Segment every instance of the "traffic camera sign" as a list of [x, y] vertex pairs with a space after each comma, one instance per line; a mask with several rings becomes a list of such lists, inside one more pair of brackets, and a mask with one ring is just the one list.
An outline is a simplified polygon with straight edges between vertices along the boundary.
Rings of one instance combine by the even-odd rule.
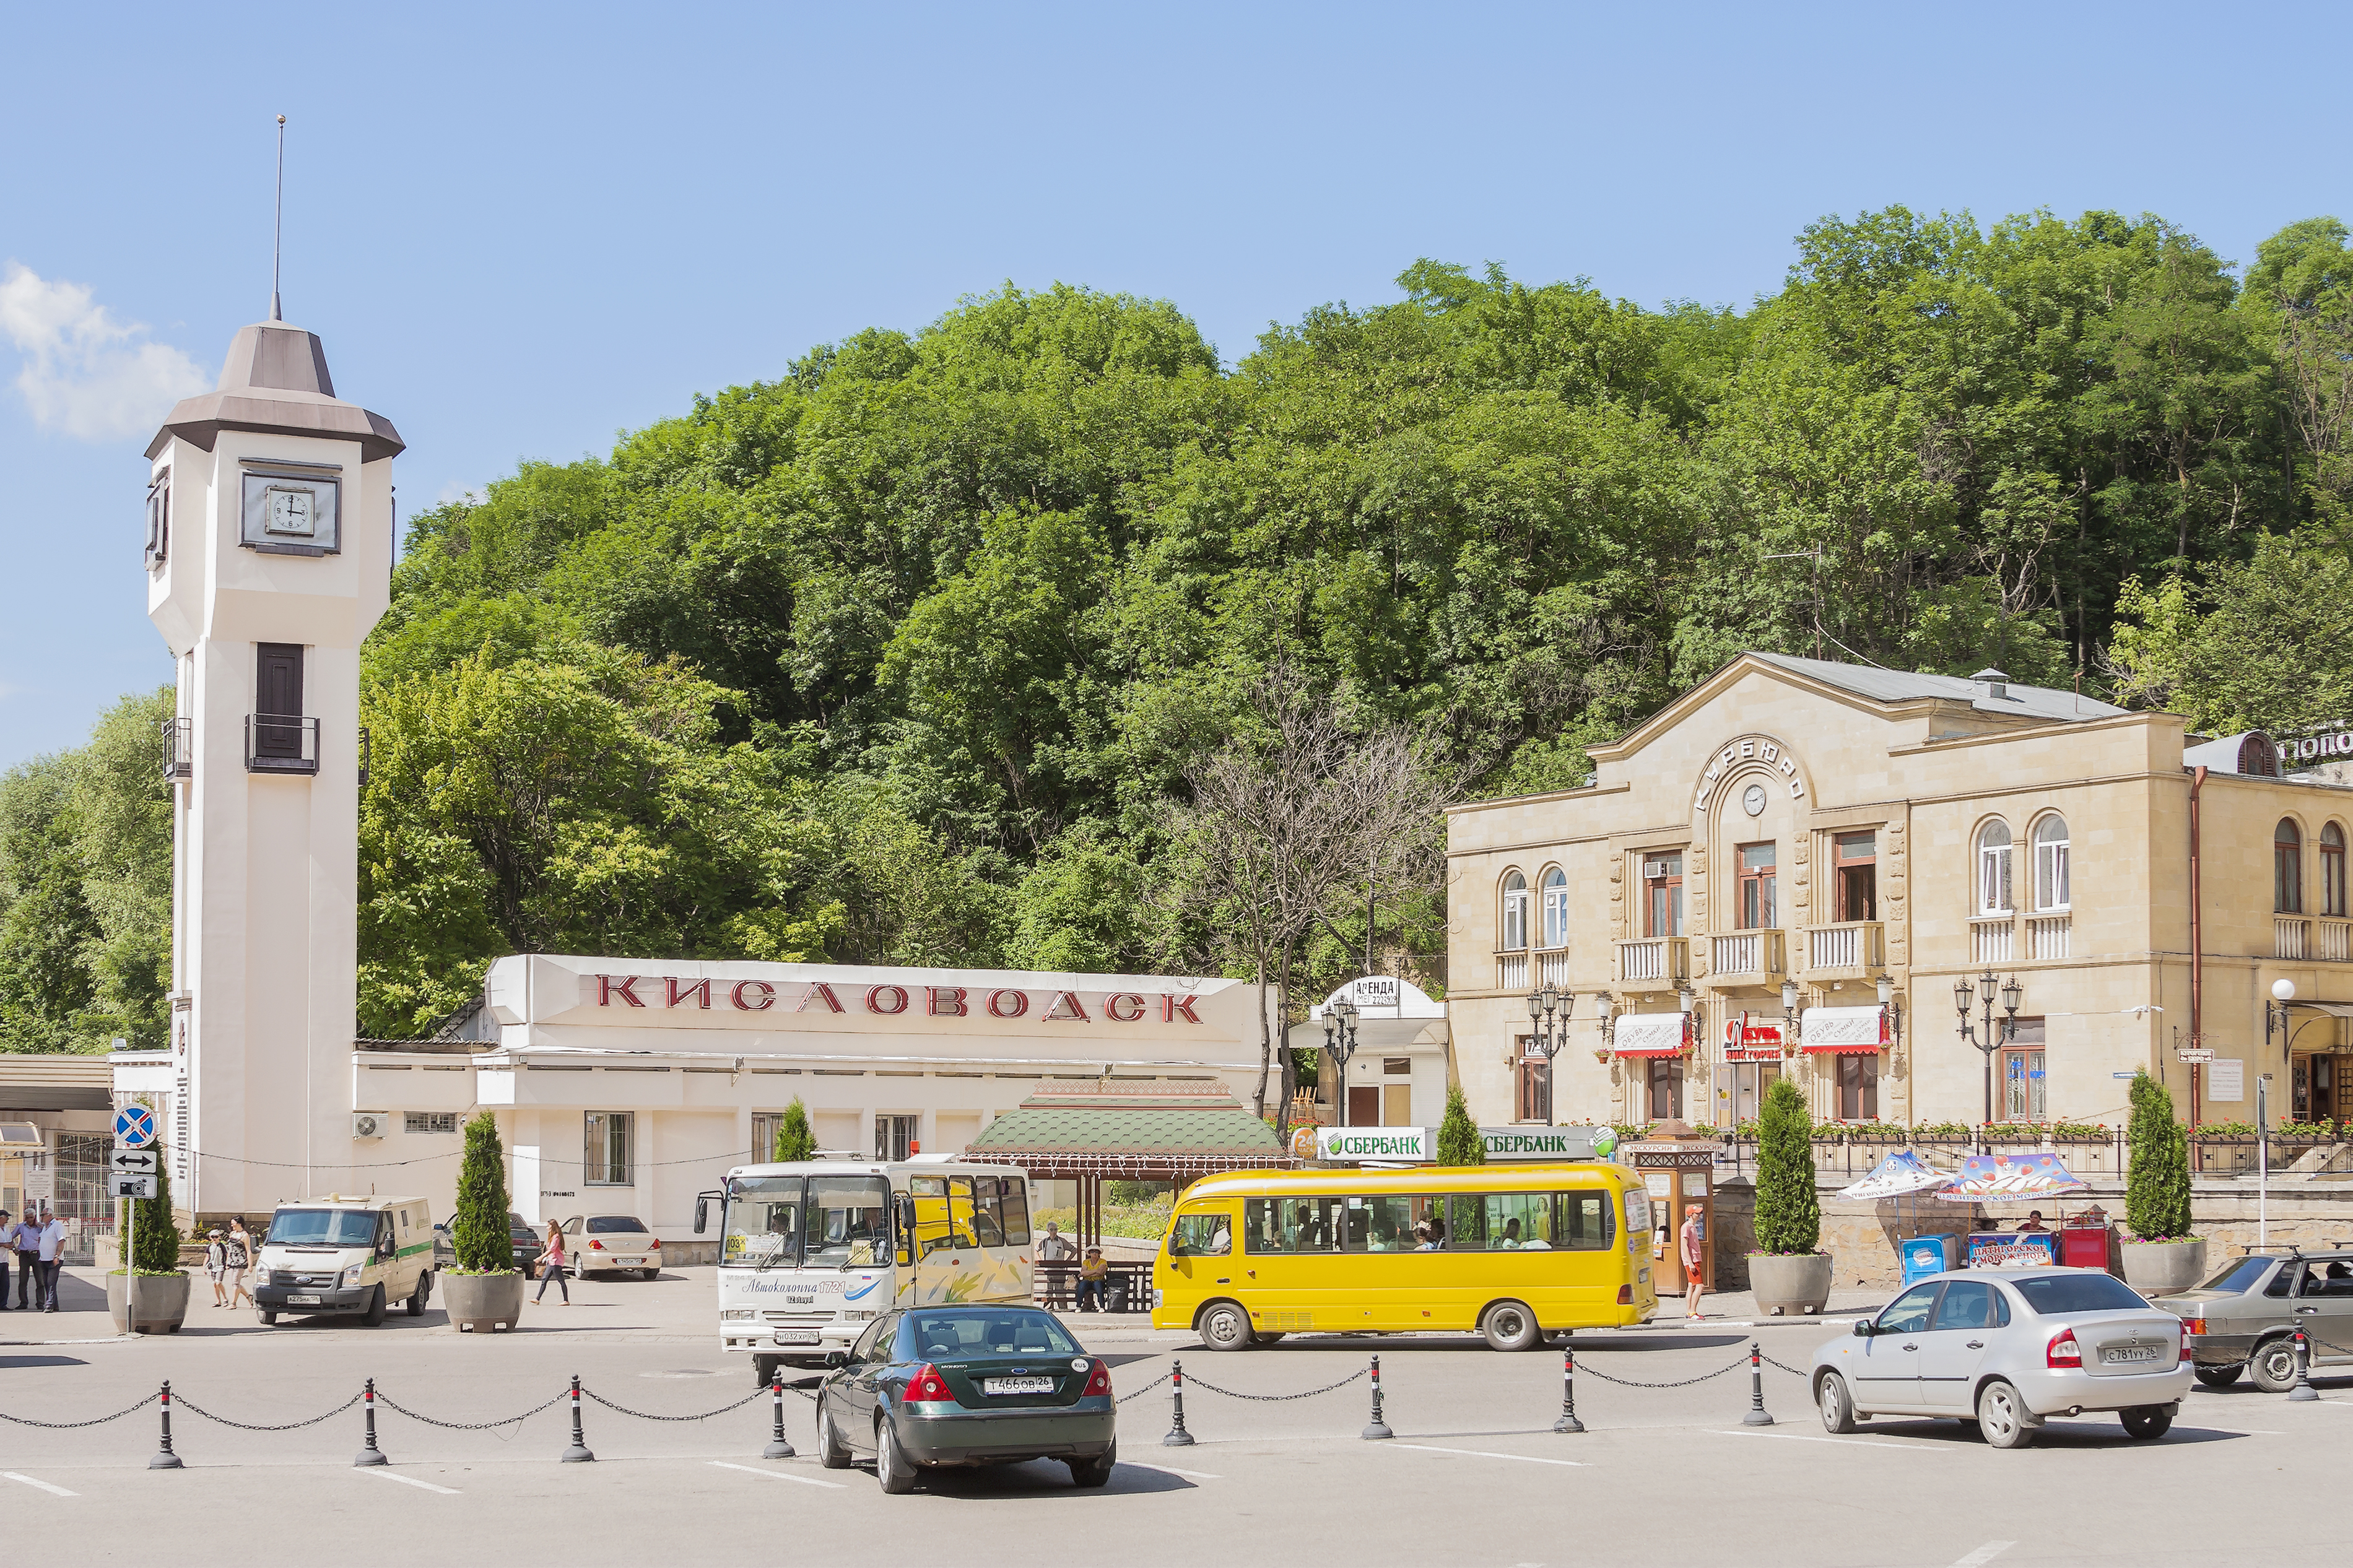
[[135, 1149], [147, 1147], [154, 1142], [155, 1127], [153, 1112], [146, 1106], [134, 1104], [118, 1109], [114, 1121], [114, 1138], [119, 1146]]
[[157, 1179], [152, 1175], [115, 1175], [111, 1180], [111, 1196], [118, 1199], [153, 1200], [157, 1194]]

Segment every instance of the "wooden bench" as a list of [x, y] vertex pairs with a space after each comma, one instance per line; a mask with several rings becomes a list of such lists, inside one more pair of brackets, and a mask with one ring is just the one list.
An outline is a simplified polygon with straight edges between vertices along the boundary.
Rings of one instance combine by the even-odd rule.
[[[1033, 1268], [1033, 1300], [1052, 1310], [1074, 1310], [1080, 1262], [1039, 1261]], [[1151, 1310], [1150, 1292], [1153, 1260], [1107, 1261], [1105, 1284], [1107, 1298], [1113, 1287], [1124, 1284], [1123, 1312], [1147, 1313]]]

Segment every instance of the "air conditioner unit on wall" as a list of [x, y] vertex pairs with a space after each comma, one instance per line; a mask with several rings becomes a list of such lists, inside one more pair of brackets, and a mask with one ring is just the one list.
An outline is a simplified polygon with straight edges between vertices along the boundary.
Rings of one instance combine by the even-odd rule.
[[388, 1114], [379, 1111], [354, 1111], [352, 1118], [352, 1134], [354, 1139], [375, 1139], [383, 1136], [388, 1121]]

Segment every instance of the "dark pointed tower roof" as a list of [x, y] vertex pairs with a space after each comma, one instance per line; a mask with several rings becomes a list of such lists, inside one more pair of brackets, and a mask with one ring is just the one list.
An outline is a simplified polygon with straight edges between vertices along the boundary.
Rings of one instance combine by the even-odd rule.
[[389, 420], [336, 397], [322, 342], [317, 334], [276, 321], [246, 326], [236, 334], [215, 392], [183, 400], [174, 406], [146, 453], [152, 459], [174, 435], [208, 452], [222, 429], [359, 440], [364, 462], [396, 456], [406, 445]]

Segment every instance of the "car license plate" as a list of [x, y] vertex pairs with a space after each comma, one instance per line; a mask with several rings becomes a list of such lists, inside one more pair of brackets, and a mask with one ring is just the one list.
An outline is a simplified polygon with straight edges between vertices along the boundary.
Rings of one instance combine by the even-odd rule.
[[1055, 1380], [1049, 1377], [1004, 1377], [983, 1379], [983, 1393], [987, 1395], [1029, 1394], [1051, 1394], [1055, 1387]]
[[2126, 1364], [2155, 1362], [2158, 1353], [2155, 1347], [2139, 1346], [2121, 1348], [2106, 1348], [2102, 1352], [2103, 1362], [2109, 1364]]
[[643, 1265], [644, 1259], [640, 1258], [619, 1258], [615, 1260], [624, 1267], [639, 1267]]
[[802, 1329], [779, 1328], [774, 1331], [774, 1342], [780, 1344], [818, 1344], [820, 1341], [819, 1331], [815, 1328]]
[[317, 1305], [322, 1303], [322, 1298], [314, 1294], [290, 1294], [286, 1299], [289, 1305]]

